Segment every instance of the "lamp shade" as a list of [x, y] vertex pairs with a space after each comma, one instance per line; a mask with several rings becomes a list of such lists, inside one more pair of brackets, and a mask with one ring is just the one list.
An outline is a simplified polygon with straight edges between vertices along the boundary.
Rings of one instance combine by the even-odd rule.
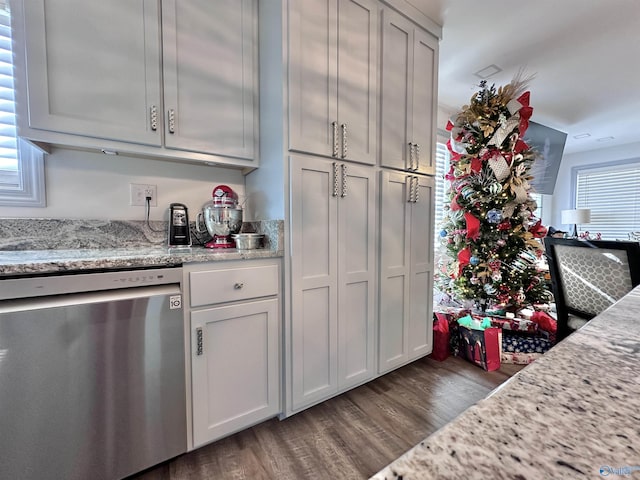
[[591, 209], [581, 208], [583, 209], [561, 210], [561, 220], [563, 224], [586, 224], [590, 222], [591, 216]]

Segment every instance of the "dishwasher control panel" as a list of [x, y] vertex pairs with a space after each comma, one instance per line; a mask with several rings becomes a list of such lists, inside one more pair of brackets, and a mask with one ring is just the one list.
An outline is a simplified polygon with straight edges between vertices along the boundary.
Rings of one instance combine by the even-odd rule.
[[4, 300], [76, 293], [159, 285], [174, 284], [182, 284], [182, 267], [169, 268], [114, 271], [108, 271], [97, 273], [71, 273], [63, 275], [21, 278], [0, 280], [0, 300]]

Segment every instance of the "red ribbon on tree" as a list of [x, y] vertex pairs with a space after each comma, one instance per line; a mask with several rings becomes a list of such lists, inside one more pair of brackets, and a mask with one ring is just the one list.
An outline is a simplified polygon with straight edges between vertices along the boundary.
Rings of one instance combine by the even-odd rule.
[[529, 122], [533, 112], [533, 108], [529, 106], [530, 98], [530, 92], [526, 91], [516, 100], [523, 105], [522, 106], [519, 111], [520, 117], [519, 132], [522, 137], [528, 128]]
[[458, 199], [460, 194], [456, 194], [453, 198], [450, 207], [452, 211], [457, 211], [461, 209], [462, 207], [458, 204], [457, 199]]
[[469, 247], [465, 247], [465, 248], [459, 251], [457, 256], [459, 264], [458, 273], [459, 277], [462, 272], [463, 268], [469, 264], [470, 263], [471, 253]]
[[473, 240], [477, 240], [480, 235], [480, 222], [473, 214], [469, 212], [465, 212], [464, 216], [466, 222], [467, 238]]
[[529, 232], [531, 232], [535, 238], [541, 238], [545, 236], [547, 232], [547, 228], [543, 226], [542, 227], [541, 220], [538, 220], [536, 224], [532, 226], [529, 230]]
[[530, 148], [528, 144], [522, 140], [518, 139], [514, 147], [514, 153], [518, 154], [523, 152], [529, 149]]

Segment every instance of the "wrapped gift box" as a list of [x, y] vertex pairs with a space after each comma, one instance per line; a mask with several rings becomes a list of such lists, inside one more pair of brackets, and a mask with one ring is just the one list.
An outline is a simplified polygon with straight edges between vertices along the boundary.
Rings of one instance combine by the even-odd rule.
[[553, 344], [549, 340], [537, 336], [533, 336], [518, 334], [512, 332], [504, 331], [502, 338], [502, 351], [510, 353], [537, 353], [542, 354], [549, 350]]
[[532, 321], [521, 318], [511, 318], [500, 316], [489, 316], [492, 326], [501, 328], [505, 330], [521, 332], [526, 332], [532, 334], [536, 334], [538, 331], [538, 324]]
[[534, 361], [539, 358], [544, 354], [540, 353], [526, 353], [504, 352], [504, 350], [501, 354], [501, 363], [506, 364], [511, 364], [526, 365]]

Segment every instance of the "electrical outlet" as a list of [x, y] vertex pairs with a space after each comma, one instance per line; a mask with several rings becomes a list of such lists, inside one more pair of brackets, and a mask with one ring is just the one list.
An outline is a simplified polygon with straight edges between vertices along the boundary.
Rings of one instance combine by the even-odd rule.
[[157, 206], [157, 185], [141, 184], [136, 184], [130, 183], [130, 206], [146, 206], [146, 198], [147, 196], [151, 197], [150, 206], [155, 207]]

